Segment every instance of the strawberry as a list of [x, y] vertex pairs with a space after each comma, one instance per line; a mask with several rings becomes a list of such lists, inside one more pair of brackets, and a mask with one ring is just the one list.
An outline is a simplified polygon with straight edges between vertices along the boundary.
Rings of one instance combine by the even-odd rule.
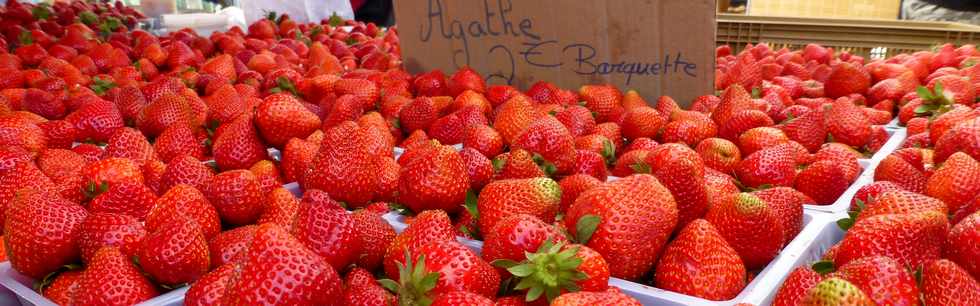
[[355, 223], [351, 217], [339, 204], [323, 191], [313, 189], [306, 192], [300, 202], [291, 232], [296, 238], [300, 242], [322, 257], [338, 271], [354, 261], [354, 256], [360, 252], [360, 241], [354, 227]]
[[[600, 253], [608, 262], [619, 263], [610, 267], [611, 276], [635, 280], [652, 267], [669, 234], [673, 231], [677, 223], [677, 209], [669, 190], [661, 185], [653, 176], [639, 174], [591, 188], [581, 194], [567, 211], [564, 221], [567, 228], [575, 228], [580, 219], [589, 215], [599, 216], [600, 221], [594, 233], [589, 237], [578, 237], [579, 241], [586, 242], [586, 245]], [[641, 240], [648, 242], [641, 244], [635, 242]]]
[[475, 149], [468, 147], [460, 151], [460, 156], [466, 168], [470, 183], [470, 188], [473, 190], [479, 190], [492, 179], [494, 170], [491, 161], [485, 156]]
[[[303, 180], [305, 189], [320, 189], [328, 193], [339, 201], [345, 202], [357, 206], [365, 205], [373, 197], [377, 184], [377, 170], [374, 162], [369, 153], [365, 136], [360, 128], [354, 123], [348, 121], [328, 130], [312, 165], [313, 171]], [[344, 176], [336, 176], [341, 172]]]
[[927, 178], [921, 169], [917, 168], [900, 156], [892, 154], [885, 157], [879, 164], [875, 171], [874, 177], [876, 181], [890, 181], [900, 186], [904, 189], [915, 192], [924, 192], [926, 187]]
[[439, 112], [432, 98], [426, 97], [417, 97], [403, 107], [399, 113], [398, 120], [403, 130], [408, 133], [418, 130], [426, 130], [439, 116]]
[[207, 240], [220, 233], [221, 226], [217, 210], [210, 203], [199, 190], [191, 186], [183, 184], [179, 184], [171, 188], [158, 199], [153, 207], [146, 216], [145, 224], [148, 231], [157, 231], [162, 229], [165, 225], [174, 223], [173, 219], [185, 217], [195, 221]]
[[79, 280], [73, 298], [74, 303], [89, 305], [125, 305], [136, 304], [154, 297], [159, 294], [153, 284], [145, 278], [133, 263], [115, 247], [103, 247], [97, 251]]
[[810, 290], [823, 280], [822, 276], [808, 266], [801, 266], [794, 269], [786, 278], [777, 292], [772, 303], [773, 306], [790, 306], [801, 305], [802, 300], [806, 298]]
[[220, 303], [229, 282], [230, 283], [235, 273], [240, 270], [241, 266], [238, 262], [224, 265], [218, 266], [212, 271], [200, 278], [198, 281], [191, 285], [190, 289], [186, 291], [185, 299], [183, 303], [188, 306], [199, 306], [212, 305]]
[[[376, 158], [375, 161], [378, 171], [378, 184], [375, 191], [374, 200], [381, 201], [397, 201], [398, 193], [399, 178], [401, 166], [393, 158], [386, 156]], [[492, 174], [492, 166], [489, 165], [489, 161], [487, 161], [487, 165], [489, 173], [487, 177]]]
[[227, 54], [223, 54], [212, 58], [206, 61], [201, 67], [201, 72], [204, 73], [213, 74], [221, 77], [226, 80], [235, 81], [237, 76], [234, 65], [234, 60], [232, 56]]
[[765, 127], [772, 126], [774, 123], [772, 119], [763, 112], [756, 110], [744, 110], [733, 114], [727, 121], [720, 124], [718, 131], [718, 135], [723, 138], [736, 142], [741, 134], [753, 128], [760, 127]]
[[345, 279], [344, 305], [391, 305], [395, 303], [395, 297], [375, 280], [371, 273], [361, 268], [353, 268], [347, 275]]
[[22, 106], [23, 110], [29, 111], [48, 119], [58, 119], [63, 117], [66, 113], [66, 107], [63, 102], [50, 93], [34, 88], [28, 88], [24, 94], [24, 102]]
[[127, 158], [139, 163], [148, 160], [156, 158], [155, 152], [152, 146], [143, 134], [136, 130], [131, 128], [124, 127], [116, 130], [110, 137], [105, 149], [104, 157], [116, 157]]
[[141, 268], [159, 283], [170, 284], [191, 283], [207, 273], [210, 262], [208, 245], [202, 230], [194, 220], [186, 218], [176, 218], [164, 224], [156, 231], [148, 233], [141, 242], [138, 252], [138, 256]]
[[602, 182], [592, 176], [583, 174], [578, 174], [574, 175], [568, 176], [559, 181], [559, 186], [561, 190], [561, 200], [559, 208], [559, 212], [563, 213], [572, 205], [580, 194], [593, 187], [600, 185]]
[[193, 126], [200, 123], [195, 123], [190, 105], [186, 98], [176, 93], [168, 93], [154, 100], [145, 106], [137, 120], [137, 125], [141, 131], [150, 136], [155, 136], [162, 132], [168, 126], [177, 124]]
[[516, 262], [523, 261], [526, 253], [532, 253], [538, 251], [546, 241], [554, 245], [568, 241], [556, 228], [537, 217], [528, 214], [518, 213], [507, 216], [500, 220], [490, 228], [482, 232], [484, 236], [484, 245], [482, 258], [489, 262], [501, 259], [511, 260]]
[[511, 142], [512, 148], [523, 149], [533, 153], [540, 154], [546, 163], [552, 164], [555, 168], [556, 173], [569, 173], [574, 166], [576, 157], [575, 153], [574, 140], [565, 127], [553, 117], [548, 116], [537, 119], [533, 122], [515, 139]]
[[958, 152], [951, 155], [928, 179], [926, 183], [925, 194], [940, 199], [948, 205], [950, 211], [957, 211], [963, 204], [972, 199], [980, 192], [980, 182], [976, 181], [980, 176], [980, 164], [970, 156], [962, 152]]
[[580, 87], [578, 92], [580, 97], [585, 101], [585, 106], [592, 111], [596, 113], [596, 122], [605, 122], [609, 119], [612, 109], [622, 104], [623, 95], [618, 89], [613, 86], [607, 85], [585, 85]]
[[205, 145], [195, 137], [193, 130], [184, 125], [171, 125], [165, 129], [155, 140], [153, 146], [157, 156], [163, 161], [168, 163], [181, 155], [188, 155], [199, 160], [204, 159], [206, 150]]
[[977, 141], [974, 136], [980, 133], [980, 118], [976, 118], [959, 123], [954, 127], [945, 133], [939, 138], [932, 138], [930, 135], [929, 139], [935, 142], [935, 157], [937, 161], [944, 161], [956, 152], [963, 152], [969, 155], [975, 159], [980, 157], [980, 141]]
[[447, 80], [443, 72], [439, 70], [435, 70], [418, 75], [413, 82], [413, 86], [418, 96], [444, 96], [448, 94]]
[[384, 258], [383, 263], [385, 274], [394, 277], [399, 277], [398, 268], [406, 263], [405, 258], [405, 253], [413, 253], [424, 244], [435, 241], [454, 241], [455, 237], [454, 233], [455, 231], [448, 216], [444, 211], [438, 210], [428, 210], [420, 213], [414, 218], [402, 232], [398, 234], [392, 242], [387, 247]]
[[802, 229], [803, 215], [803, 210], [802, 205], [815, 203], [812, 199], [801, 192], [791, 188], [785, 187], [775, 187], [767, 189], [755, 191], [751, 193], [764, 201], [775, 214], [782, 225], [783, 231], [783, 241], [788, 242], [793, 240]]
[[679, 211], [678, 226], [682, 228], [690, 221], [702, 217], [708, 208], [707, 197], [704, 181], [704, 165], [699, 156], [691, 149], [685, 146], [677, 144], [664, 144], [653, 150], [643, 162], [650, 167], [652, 172], [662, 184], [670, 190], [676, 202]]
[[755, 88], [759, 86], [763, 80], [762, 71], [762, 66], [758, 64], [758, 62], [751, 52], [746, 52], [744, 51], [737, 55], [735, 62], [729, 69], [725, 76], [726, 78], [726, 87], [729, 84], [738, 84], [746, 88]]
[[211, 265], [220, 267], [229, 263], [236, 263], [243, 260], [259, 226], [253, 225], [247, 225], [222, 232], [211, 239], [208, 243], [208, 248], [210, 253]]
[[775, 211], [764, 201], [758, 197], [747, 193], [742, 193], [725, 197], [709, 209], [705, 219], [717, 228], [719, 232], [739, 254], [748, 269], [754, 269], [766, 266], [777, 254], [784, 244], [782, 223]]
[[861, 202], [862, 207], [887, 191], [904, 190], [901, 186], [889, 181], [877, 181], [863, 186], [857, 190], [851, 202], [851, 211], [858, 206], [858, 202]]
[[161, 190], [165, 191], [178, 184], [185, 184], [190, 185], [198, 189], [202, 189], [205, 185], [214, 175], [214, 170], [192, 156], [187, 155], [183, 155], [174, 158], [167, 166], [161, 178], [160, 185]]
[[783, 124], [781, 128], [786, 134], [788, 138], [801, 144], [811, 152], [816, 152], [824, 142], [827, 132], [824, 123], [824, 112], [821, 110], [813, 110], [805, 113], [801, 116], [791, 119], [787, 122]]
[[980, 275], [980, 266], [973, 260], [980, 252], [980, 248], [978, 248], [976, 242], [980, 236], [980, 214], [973, 213], [953, 226], [947, 237], [947, 240], [943, 251], [946, 258], [955, 262], [975, 277]]
[[727, 123], [733, 115], [741, 111], [751, 109], [751, 95], [741, 85], [735, 84], [734, 85], [727, 87], [722, 94], [721, 99], [714, 111], [711, 113], [711, 117], [716, 123], [723, 124]]
[[629, 140], [631, 140], [642, 137], [655, 137], [660, 131], [666, 122], [665, 121], [662, 114], [655, 109], [650, 107], [638, 107], [626, 111], [624, 119], [621, 125], [622, 129], [622, 135]]
[[840, 195], [847, 189], [851, 182], [846, 176], [840, 165], [840, 161], [832, 160], [821, 160], [811, 164], [797, 175], [794, 185], [796, 189], [813, 199], [816, 204], [828, 205], [833, 204]]
[[940, 87], [942, 97], [954, 103], [960, 104], [971, 105], [975, 102], [976, 94], [973, 84], [967, 79], [957, 75], [948, 75], [928, 80], [927, 88], [934, 90]]
[[573, 137], [577, 137], [589, 134], [591, 134], [595, 128], [596, 124], [595, 120], [591, 112], [586, 107], [575, 105], [567, 108], [555, 114], [556, 119], [564, 125], [572, 135]]
[[834, 104], [825, 114], [825, 125], [828, 132], [835, 141], [856, 147], [861, 147], [868, 143], [871, 139], [872, 134], [871, 127], [871, 123], [860, 109], [849, 102]]
[[[284, 229], [274, 224], [267, 223], [259, 226], [245, 255], [238, 273], [229, 282], [221, 304], [234, 305], [254, 304], [275, 305], [330, 304], [342, 298], [341, 282], [335, 270], [325, 261], [294, 238]], [[282, 286], [292, 289], [284, 291], [275, 291], [271, 288]]]
[[487, 233], [497, 222], [513, 214], [528, 214], [539, 218], [545, 222], [553, 222], [558, 210], [558, 205], [560, 201], [560, 188], [556, 182], [547, 178], [533, 178], [527, 179], [500, 180], [492, 182], [485, 187], [480, 194], [477, 205], [480, 216], [479, 221], [481, 232]]
[[79, 257], [78, 242], [81, 225], [88, 214], [83, 207], [42, 191], [21, 189], [8, 210], [4, 230], [4, 244], [9, 246], [8, 255], [12, 267], [22, 274], [38, 279], [56, 270], [61, 266], [73, 262]]
[[[606, 161], [609, 160], [599, 153], [587, 150], [576, 150], [576, 160], [575, 167], [572, 173], [577, 174], [587, 174], [605, 182], [608, 174], [606, 166]], [[610, 156], [614, 154], [609, 154]]]
[[871, 82], [870, 75], [861, 67], [855, 64], [845, 62], [834, 66], [829, 78], [824, 84], [827, 97], [836, 98], [854, 93], [863, 94], [867, 92]]
[[601, 292], [593, 292], [585, 291], [562, 294], [551, 303], [552, 306], [580, 306], [606, 304], [612, 305], [633, 306], [643, 305], [631, 296], [622, 293], [618, 288], [613, 287]]
[[52, 120], [38, 124], [38, 127], [42, 129], [47, 140], [47, 148], [53, 148], [67, 149], [71, 148], [73, 142], [76, 140], [78, 133], [73, 124], [64, 120]]
[[787, 143], [790, 141], [789, 139], [783, 131], [779, 129], [771, 127], [757, 127], [744, 132], [738, 137], [739, 145], [741, 152], [748, 155], [766, 147]]
[[421, 148], [417, 157], [407, 161], [400, 170], [399, 179], [399, 202], [416, 212], [431, 209], [442, 209], [450, 213], [458, 211], [470, 185], [469, 179], [464, 161], [451, 146], [440, 146]]
[[[553, 300], [563, 292], [578, 289], [584, 291], [600, 291], [608, 289], [609, 272], [608, 265], [599, 253], [583, 245], [578, 244], [552, 243], [550, 239], [543, 242], [535, 253], [525, 252], [525, 259], [520, 262], [505, 260], [498, 265], [511, 266], [506, 270], [527, 287], [528, 289], [524, 300], [538, 301]], [[547, 299], [539, 299], [543, 294]], [[533, 271], [528, 273], [524, 271]]]
[[780, 186], [792, 186], [796, 175], [796, 163], [794, 150], [789, 145], [779, 145], [758, 151], [748, 156], [736, 165], [735, 171], [742, 184], [748, 187], [756, 188], [763, 185]]
[[246, 169], [257, 162], [267, 158], [267, 151], [258, 136], [251, 116], [246, 114], [239, 117], [233, 121], [221, 126], [215, 137], [212, 148], [215, 162], [220, 170], [225, 170]]
[[700, 142], [695, 148], [706, 166], [714, 169], [723, 173], [732, 173], [735, 167], [741, 160], [741, 153], [735, 144], [725, 139], [719, 138], [709, 138]]
[[957, 105], [952, 107], [952, 109], [936, 118], [929, 123], [928, 131], [931, 139], [939, 140], [949, 131], [956, 127], [961, 123], [977, 118], [980, 114], [974, 113], [971, 108]]
[[674, 142], [683, 143], [694, 147], [705, 139], [716, 136], [718, 128], [716, 124], [705, 116], [700, 118], [692, 120], [678, 120], [668, 123], [664, 128], [661, 135], [661, 139], [663, 143]]
[[226, 223], [242, 225], [253, 223], [261, 214], [263, 202], [265, 198], [261, 191], [261, 186], [254, 174], [246, 170], [232, 170], [215, 175], [201, 190], [217, 211], [222, 221]]
[[930, 260], [939, 258], [944, 236], [949, 227], [948, 222], [943, 214], [935, 212], [922, 212], [911, 214], [889, 214], [873, 216], [855, 223], [846, 234], [835, 257], [834, 261], [836, 266], [841, 266], [851, 261], [862, 257], [878, 255], [891, 257], [904, 265], [918, 266]]
[[[438, 240], [422, 244], [412, 252], [405, 253], [403, 256], [407, 263], [400, 266], [400, 276], [397, 283], [391, 280], [382, 280], [382, 284], [390, 290], [397, 292], [400, 299], [411, 301], [426, 301], [427, 296], [443, 294], [458, 290], [467, 291], [487, 297], [495, 296], [499, 286], [500, 276], [489, 263], [485, 262], [475, 253], [458, 242], [451, 240]], [[430, 283], [435, 279], [435, 284]]]
[[296, 98], [291, 95], [279, 93], [271, 95], [265, 98], [256, 110], [256, 116], [255, 121], [259, 131], [268, 144], [279, 147], [283, 146], [291, 137], [302, 138], [307, 136], [319, 127], [321, 123], [319, 118], [314, 114], [304, 108], [300, 102]]
[[511, 98], [499, 106], [496, 110], [495, 120], [493, 126], [504, 140], [507, 143], [513, 143], [517, 138], [535, 119], [538, 115], [534, 109], [532, 102], [527, 96], [519, 95]]
[[157, 198], [153, 191], [141, 183], [129, 182], [117, 182], [119, 183], [102, 184], [99, 186], [92, 185], [86, 186], [88, 194], [95, 194], [100, 191], [104, 191], [96, 196], [88, 203], [88, 207], [91, 212], [108, 212], [126, 214], [137, 218], [143, 220], [153, 206]]
[[43, 149], [47, 146], [47, 140], [43, 131], [35, 124], [24, 119], [12, 117], [8, 117], [0, 119], [0, 146], [9, 147], [19, 147], [31, 152], [37, 152]]
[[[655, 280], [657, 287], [668, 290], [711, 300], [726, 300], [735, 297], [745, 285], [745, 268], [737, 252], [732, 248], [712, 225], [703, 219], [696, 219], [691, 222], [680, 231], [677, 236], [666, 248], [657, 266]], [[713, 279], [710, 282], [698, 281], [707, 278]]]
[[39, 293], [52, 302], [58, 305], [70, 305], [78, 287], [78, 283], [82, 276], [84, 270], [69, 270], [59, 274], [45, 287], [39, 289]]
[[914, 304], [918, 302], [919, 294], [919, 289], [913, 276], [905, 268], [891, 258], [880, 256], [872, 256], [854, 260], [839, 268], [832, 276], [841, 278], [849, 282], [863, 291], [877, 304]]
[[721, 101], [719, 97], [714, 95], [704, 95], [696, 97], [690, 106], [690, 110], [708, 114], [712, 113]]
[[244, 97], [236, 90], [235, 86], [226, 84], [221, 86], [209, 95], [204, 98], [205, 102], [210, 110], [208, 116], [209, 121], [216, 121], [220, 123], [226, 123], [231, 121], [243, 114], [251, 109], [247, 107], [248, 103], [248, 98]]
[[922, 273], [922, 279], [921, 283], [922, 293], [922, 301], [929, 305], [954, 305], [961, 304], [966, 305], [980, 303], [980, 284], [964, 270], [952, 261], [940, 259], [926, 263]]
[[831, 277], [821, 281], [814, 286], [802, 301], [802, 305], [861, 305], [866, 306], [875, 305], [873, 300], [869, 297], [857, 287], [849, 282], [840, 278], [835, 277]]
[[282, 179], [279, 170], [276, 166], [275, 163], [269, 160], [261, 160], [248, 169], [251, 172], [255, 175], [259, 182], [263, 193], [267, 193], [274, 188], [283, 186]]
[[96, 252], [101, 248], [107, 246], [119, 247], [124, 254], [134, 254], [138, 246], [139, 241], [145, 236], [146, 232], [142, 224], [134, 217], [128, 215], [111, 213], [91, 213], [80, 225], [78, 242], [81, 253], [81, 257], [84, 262], [91, 262]]
[[432, 305], [437, 306], [469, 305], [478, 306], [490, 306], [495, 305], [494, 301], [482, 295], [465, 291], [453, 291], [451, 292], [443, 293], [436, 295], [432, 300]]
[[318, 151], [318, 144], [301, 139], [290, 139], [281, 152], [280, 166], [284, 176], [284, 181], [289, 182], [301, 182], [305, 175]]
[[384, 220], [378, 212], [373, 211], [366, 209], [361, 209], [351, 214], [353, 224], [361, 246], [356, 262], [357, 266], [372, 271], [381, 265], [383, 259], [387, 248], [392, 242], [396, 236], [394, 228]]
[[457, 96], [465, 90], [471, 90], [481, 94], [486, 92], [486, 83], [483, 78], [476, 71], [469, 67], [463, 67], [453, 74], [449, 81], [449, 95], [453, 96]]

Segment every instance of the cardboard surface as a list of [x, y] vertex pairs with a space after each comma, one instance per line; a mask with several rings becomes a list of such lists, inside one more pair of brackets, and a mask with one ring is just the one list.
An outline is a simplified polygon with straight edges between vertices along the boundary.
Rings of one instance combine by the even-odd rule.
[[714, 77], [715, 0], [617, 0], [613, 1], [569, 0], [395, 0], [394, 5], [405, 67], [413, 73], [440, 69], [449, 74], [466, 65], [478, 70], [493, 84], [510, 84], [525, 90], [537, 80], [548, 80], [564, 88], [575, 90], [582, 84], [610, 83], [624, 90], [635, 89], [653, 104], [660, 95], [669, 95], [685, 106], [696, 96], [712, 93]]

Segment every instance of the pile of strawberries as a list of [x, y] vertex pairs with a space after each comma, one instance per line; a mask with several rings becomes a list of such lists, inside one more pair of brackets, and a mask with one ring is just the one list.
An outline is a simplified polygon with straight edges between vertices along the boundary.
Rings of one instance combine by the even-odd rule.
[[871, 89], [887, 83], [910, 89], [918, 78], [923, 85], [913, 92], [888, 94], [898, 102], [900, 123], [905, 124], [908, 137], [899, 149], [885, 157], [877, 166], [874, 173], [875, 182], [862, 186], [851, 201], [849, 216], [837, 222], [846, 233], [842, 240], [827, 251], [820, 262], [798, 268], [791, 273], [777, 294], [773, 305], [798, 305], [802, 300], [823, 297], [836, 303], [892, 305], [980, 305], [980, 264], [980, 163], [980, 112], [974, 110], [976, 99], [975, 87], [980, 84], [976, 53], [972, 45], [956, 48], [945, 44], [935, 52], [921, 52], [910, 55], [901, 55], [877, 64], [872, 69], [874, 75], [882, 74], [884, 79]]
[[[933, 170], [932, 140], [971, 171], [980, 171], [973, 155], [970, 128], [959, 122], [980, 122], [972, 110], [975, 47], [949, 47], [867, 63], [860, 57], [814, 45], [801, 50], [773, 50], [761, 43], [732, 56], [729, 46], [718, 47], [717, 95], [701, 95], [686, 109], [666, 95], [649, 104], [639, 93], [597, 83], [569, 90], [541, 80], [525, 91], [507, 85], [490, 85], [473, 69], [412, 75], [402, 69], [397, 29], [332, 18], [317, 24], [302, 24], [274, 14], [251, 25], [202, 37], [188, 29], [160, 37], [127, 28], [130, 8], [74, 2], [45, 7], [9, 2], [0, 14], [8, 52], [0, 54], [0, 223], [11, 268], [38, 281], [39, 292], [59, 305], [129, 305], [186, 285], [185, 305], [526, 305], [640, 305], [636, 300], [608, 284], [610, 278], [620, 278], [710, 300], [731, 300], [802, 231], [804, 204], [832, 205], [864, 171], [858, 161], [881, 149], [890, 136], [886, 126], [896, 115], [928, 135], [910, 137], [909, 153], [886, 158], [875, 174], [899, 187], [967, 207], [978, 189], [972, 172]], [[854, 228], [888, 236], [886, 224], [869, 226], [855, 214]], [[899, 251], [921, 260], [898, 263], [922, 263], [930, 253]], [[864, 255], [841, 244], [838, 254]], [[875, 202], [869, 189], [862, 203]], [[812, 302], [834, 298], [820, 293]], [[51, 21], [42, 10], [60, 17]]]

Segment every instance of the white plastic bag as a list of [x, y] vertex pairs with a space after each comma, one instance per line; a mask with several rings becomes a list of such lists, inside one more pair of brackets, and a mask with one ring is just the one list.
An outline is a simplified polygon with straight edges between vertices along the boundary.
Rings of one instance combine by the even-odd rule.
[[323, 19], [328, 18], [334, 13], [346, 19], [354, 19], [353, 10], [349, 0], [240, 0], [239, 5], [245, 14], [245, 18], [248, 23], [251, 23], [266, 17], [268, 12], [274, 11], [279, 15], [284, 14], [288, 14], [290, 18], [298, 22], [318, 22]]

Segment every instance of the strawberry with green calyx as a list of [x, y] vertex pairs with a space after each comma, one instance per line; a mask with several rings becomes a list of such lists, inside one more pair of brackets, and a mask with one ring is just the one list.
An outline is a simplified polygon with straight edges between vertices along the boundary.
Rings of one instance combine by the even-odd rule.
[[431, 305], [432, 299], [427, 295], [431, 290], [435, 288], [440, 276], [439, 272], [428, 272], [426, 268], [425, 255], [420, 255], [417, 261], [413, 262], [407, 249], [405, 255], [405, 265], [401, 262], [397, 262], [399, 277], [399, 282], [389, 279], [381, 279], [377, 282], [390, 291], [397, 293], [399, 301], [399, 305]]
[[950, 109], [952, 104], [952, 97], [950, 96], [944, 91], [942, 83], [937, 82], [931, 91], [927, 86], [920, 86], [916, 88], [916, 93], [922, 100], [922, 104], [918, 106], [914, 109], [916, 116], [928, 117], [932, 116], [936, 116], [944, 113]]
[[344, 19], [335, 12], [333, 13], [332, 13], [328, 20], [328, 24], [332, 27], [336, 27], [340, 26], [344, 24]]
[[287, 92], [295, 96], [300, 96], [300, 94], [296, 87], [286, 76], [281, 76], [276, 79], [276, 86], [269, 89], [269, 93], [276, 93]]
[[92, 79], [93, 83], [89, 85], [89, 88], [93, 90], [97, 95], [102, 96], [108, 91], [113, 88], [117, 87], [117, 85], [109, 79], [104, 78], [97, 76]]
[[[588, 247], [576, 244], [567, 245], [563, 243], [554, 244], [550, 241], [545, 241], [535, 253], [526, 253], [526, 259], [520, 262], [503, 259], [493, 262], [496, 266], [506, 268], [518, 281], [514, 290], [527, 290], [525, 301], [535, 301], [544, 295], [549, 302], [565, 292], [590, 291], [601, 291], [606, 287], [586, 288], [581, 285], [591, 279], [608, 280], [608, 268], [600, 256], [595, 256], [591, 258], [583, 258], [580, 253], [599, 255], [590, 249], [581, 252]], [[586, 260], [597, 259], [600, 263], [596, 265], [587, 265]]]

